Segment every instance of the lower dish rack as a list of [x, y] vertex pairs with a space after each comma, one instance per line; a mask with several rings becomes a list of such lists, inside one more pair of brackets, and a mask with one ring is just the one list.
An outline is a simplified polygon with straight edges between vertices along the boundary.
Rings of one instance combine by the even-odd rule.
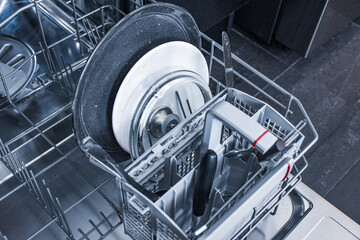
[[[2, 130], [0, 134], [0, 160], [8, 170], [0, 185], [0, 207], [1, 211], [0, 224], [0, 239], [53, 239], [119, 239], [128, 238], [124, 231], [136, 239], [147, 239], [154, 235], [159, 239], [180, 239], [189, 237], [189, 202], [194, 172], [199, 162], [200, 147], [205, 115], [209, 109], [226, 98], [227, 90], [224, 84], [222, 47], [203, 33], [202, 38], [202, 52], [208, 61], [210, 76], [210, 84], [214, 97], [200, 110], [177, 128], [186, 127], [185, 135], [174, 137], [176, 131], [169, 132], [162, 141], [163, 146], [151, 148], [127, 168], [129, 174], [146, 188], [154, 192], [174, 186], [155, 203], [151, 201], [131, 185], [126, 183], [107, 166], [99, 166], [109, 173], [89, 163], [89, 157], [85, 156], [77, 145], [71, 127], [71, 104], [77, 80], [88, 56], [102, 37], [125, 13], [115, 5], [105, 5], [87, 12], [82, 11], [74, 1], [64, 1], [64, 6], [73, 18], [69, 20], [68, 25], [73, 27], [67, 36], [51, 44], [42, 36], [39, 50], [32, 55], [47, 66], [42, 74], [34, 77], [34, 81], [25, 93], [21, 93], [16, 97], [5, 96], [1, 101], [0, 120], [6, 128], [11, 128], [11, 132]], [[317, 135], [300, 101], [242, 60], [233, 54], [235, 80], [235, 87], [241, 89], [230, 103], [251, 118], [259, 117], [262, 113], [261, 125], [280, 138], [283, 138], [296, 127], [298, 123], [306, 123], [306, 128], [300, 133], [302, 145], [294, 149], [291, 176], [274, 187], [272, 192], [251, 214], [241, 228], [235, 232], [235, 238], [245, 238], [262, 218], [274, 210], [281, 199], [289, 193], [301, 179], [300, 173], [308, 166], [303, 154], [317, 141]], [[241, 200], [246, 193], [267, 179], [266, 166], [257, 163], [252, 174], [241, 186], [236, 186], [230, 197], [220, 188], [215, 199], [227, 198], [224, 205], [218, 203], [214, 204], [214, 214], [195, 235], [201, 239], [211, 229], [215, 229], [221, 218]], [[19, 11], [0, 22], [1, 28], [28, 9], [34, 8], [41, 26], [46, 16], [61, 25], [40, 1], [26, 3]], [[234, 129], [223, 126], [219, 143], [229, 151], [240, 146], [245, 149], [250, 144], [238, 137]], [[61, 52], [61, 44], [70, 40], [72, 45], [76, 45], [80, 55], [75, 58], [58, 57]], [[156, 173], [142, 170], [142, 174], [135, 177], [136, 167], [144, 168], [145, 161], [152, 161], [160, 167]], [[219, 180], [225, 190], [234, 189], [231, 184], [232, 180], [225, 177]], [[239, 168], [238, 164], [247, 165], [246, 161], [235, 163], [227, 162], [228, 173]], [[134, 1], [128, 1], [136, 8], [142, 5]], [[267, 113], [274, 111], [284, 113], [275, 116]], [[178, 193], [184, 198], [173, 198]], [[3, 84], [6, 76], [0, 75]], [[27, 229], [20, 231], [14, 229]]]

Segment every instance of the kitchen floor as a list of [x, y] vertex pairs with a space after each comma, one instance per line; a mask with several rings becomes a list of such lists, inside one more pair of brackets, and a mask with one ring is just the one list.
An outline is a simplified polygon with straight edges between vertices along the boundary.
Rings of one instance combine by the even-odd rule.
[[232, 51], [237, 55], [298, 98], [303, 104], [319, 135], [319, 139], [315, 146], [306, 154], [309, 165], [303, 175], [303, 182], [309, 186], [342, 211], [360, 224], [360, 179], [360, 55], [360, 18], [352, 22], [339, 33], [305, 59], [292, 51], [276, 43], [269, 46], [256, 39], [244, 31], [235, 27], [230, 34], [230, 39], [232, 46]]

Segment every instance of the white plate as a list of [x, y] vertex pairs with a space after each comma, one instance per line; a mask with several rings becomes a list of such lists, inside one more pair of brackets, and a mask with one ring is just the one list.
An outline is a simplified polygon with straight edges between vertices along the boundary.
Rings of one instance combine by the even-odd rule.
[[135, 112], [142, 98], [149, 90], [152, 84], [166, 75], [180, 70], [191, 71], [197, 73], [202, 78], [203, 84], [208, 85], [209, 79], [208, 67], [204, 57], [198, 48], [186, 42], [175, 41], [163, 44], [153, 49], [140, 58], [130, 70], [124, 79], [117, 93], [113, 107], [112, 118], [112, 125], [114, 134], [117, 141], [124, 150], [129, 152], [130, 146], [130, 142], [129, 138], [131, 122]]

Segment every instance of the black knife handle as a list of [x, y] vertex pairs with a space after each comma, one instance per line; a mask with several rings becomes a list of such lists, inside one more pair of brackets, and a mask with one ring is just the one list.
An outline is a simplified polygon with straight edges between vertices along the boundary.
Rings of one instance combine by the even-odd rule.
[[193, 215], [198, 216], [198, 217], [203, 215], [205, 211], [206, 207], [212, 187], [217, 167], [217, 156], [215, 152], [209, 149], [201, 160], [197, 173], [195, 181], [195, 186], [193, 200]]

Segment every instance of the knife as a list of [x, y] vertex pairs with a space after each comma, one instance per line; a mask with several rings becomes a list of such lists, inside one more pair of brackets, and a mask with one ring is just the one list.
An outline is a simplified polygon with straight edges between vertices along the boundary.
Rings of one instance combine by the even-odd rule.
[[[233, 68], [232, 62], [231, 49], [230, 45], [229, 38], [226, 32], [222, 32], [222, 41], [223, 53], [225, 72], [225, 76], [226, 86], [229, 88], [233, 88], [234, 83]], [[229, 91], [228, 94], [229, 99], [231, 99], [233, 94], [232, 91]]]
[[192, 227], [193, 231], [195, 231], [201, 219], [204, 214], [207, 207], [210, 195], [215, 177], [215, 175], [217, 168], [217, 155], [213, 150], [208, 150], [201, 160], [200, 164], [195, 177], [195, 186], [193, 198], [193, 206]]

